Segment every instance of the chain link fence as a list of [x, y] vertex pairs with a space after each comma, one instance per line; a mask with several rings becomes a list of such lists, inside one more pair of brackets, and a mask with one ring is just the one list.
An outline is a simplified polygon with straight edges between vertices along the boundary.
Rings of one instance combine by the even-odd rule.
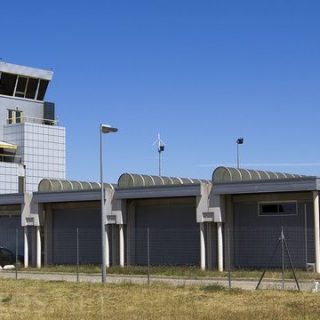
[[[242, 278], [254, 280], [256, 284], [267, 277], [266, 272], [271, 271], [275, 280], [281, 280], [284, 284], [285, 279], [293, 280], [297, 277], [297, 284], [300, 277], [308, 279], [311, 273], [307, 274], [306, 269], [314, 271], [314, 233], [313, 228], [303, 228], [287, 226], [266, 227], [238, 227], [234, 229], [225, 227], [223, 231], [223, 260], [224, 272], [217, 272], [218, 260], [218, 244], [216, 228], [206, 229], [204, 236], [205, 240], [205, 249], [206, 271], [200, 270], [200, 228], [139, 228], [129, 231], [125, 229], [124, 236], [124, 248], [122, 253], [120, 247], [120, 235], [118, 226], [108, 226], [110, 272], [118, 272], [132, 274], [144, 274], [149, 282], [152, 275], [163, 276], [170, 275], [193, 278], [206, 278], [223, 280], [228, 285], [232, 287], [233, 280]], [[67, 270], [76, 274], [78, 282], [81, 271], [86, 270], [98, 273], [101, 262], [101, 231], [91, 228], [69, 228], [50, 231], [44, 235], [43, 229], [41, 238], [42, 246], [42, 264], [52, 266], [68, 266]], [[13, 265], [20, 266], [24, 251], [23, 234], [23, 229], [9, 229], [0, 234], [0, 247], [10, 250], [14, 257]], [[33, 261], [36, 252], [35, 239], [29, 243], [29, 261]], [[121, 253], [124, 257], [125, 267], [120, 271], [119, 265]], [[20, 268], [15, 268], [16, 279]], [[33, 237], [33, 233], [29, 232], [29, 240]]]

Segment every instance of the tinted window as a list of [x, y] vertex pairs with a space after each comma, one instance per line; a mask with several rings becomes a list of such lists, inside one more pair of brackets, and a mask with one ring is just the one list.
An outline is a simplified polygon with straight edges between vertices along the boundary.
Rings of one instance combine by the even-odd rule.
[[259, 206], [259, 215], [262, 216], [268, 216], [275, 215], [273, 216], [290, 215], [296, 215], [297, 213], [297, 203], [293, 201], [292, 202], [288, 202], [270, 203], [260, 203]]

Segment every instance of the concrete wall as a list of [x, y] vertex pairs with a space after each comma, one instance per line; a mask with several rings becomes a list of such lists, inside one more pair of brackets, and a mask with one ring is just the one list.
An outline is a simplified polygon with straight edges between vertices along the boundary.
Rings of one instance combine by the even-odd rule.
[[29, 192], [37, 191], [39, 182], [44, 178], [53, 178], [64, 179], [66, 173], [65, 162], [65, 128], [57, 126], [46, 125], [30, 123], [23, 123], [19, 124], [15, 124], [4, 126], [4, 137], [6, 141], [18, 145], [17, 155], [21, 157], [22, 162], [25, 166], [26, 170], [26, 191]]
[[0, 140], [4, 140], [3, 131], [3, 126], [7, 125], [8, 113], [8, 109], [12, 109], [14, 110], [18, 109], [24, 112], [24, 116], [28, 117], [39, 118], [43, 119], [43, 102], [28, 100], [20, 98], [15, 97], [11, 97], [0, 95]]

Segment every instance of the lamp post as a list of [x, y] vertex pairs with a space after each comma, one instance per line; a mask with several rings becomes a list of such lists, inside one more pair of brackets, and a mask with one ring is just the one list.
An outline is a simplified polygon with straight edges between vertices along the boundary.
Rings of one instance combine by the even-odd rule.
[[159, 176], [161, 176], [161, 153], [164, 151], [165, 147], [163, 144], [159, 143], [158, 149], [159, 157]]
[[244, 142], [244, 138], [239, 138], [236, 140], [237, 148], [237, 166], [238, 170], [240, 167], [240, 163], [239, 150], [239, 145], [242, 145]]
[[109, 125], [103, 124], [101, 124], [100, 127], [100, 172], [101, 194], [101, 229], [102, 243], [101, 241], [102, 247], [102, 263], [101, 267], [102, 277], [102, 283], [106, 283], [106, 249], [107, 239], [108, 235], [106, 227], [106, 221], [104, 213], [105, 201], [104, 189], [103, 176], [103, 152], [102, 135], [108, 133], [116, 132], [119, 130], [116, 128], [114, 128]]

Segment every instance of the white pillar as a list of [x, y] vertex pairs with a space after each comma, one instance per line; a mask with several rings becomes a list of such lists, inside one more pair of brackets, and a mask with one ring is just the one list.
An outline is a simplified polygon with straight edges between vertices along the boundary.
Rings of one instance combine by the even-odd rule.
[[124, 245], [124, 231], [123, 224], [120, 224], [119, 227], [119, 247], [120, 263], [120, 267], [124, 267], [124, 258], [125, 254]]
[[218, 254], [218, 270], [219, 272], [223, 272], [223, 267], [224, 269], [223, 262], [223, 241], [222, 226], [222, 222], [218, 222], [217, 225], [217, 236]]
[[212, 234], [212, 229], [213, 223], [211, 222], [209, 223], [207, 223], [207, 227], [206, 229], [207, 235], [206, 240], [207, 248], [206, 246], [207, 256], [207, 268], [212, 269], [213, 265], [213, 254], [212, 241], [213, 243]]
[[36, 266], [37, 268], [41, 268], [41, 239], [40, 230], [40, 226], [37, 226], [36, 229]]
[[205, 237], [204, 233], [205, 231], [205, 227], [204, 223], [200, 223], [200, 259], [201, 261], [200, 265], [202, 270], [205, 270], [206, 268], [206, 254], [205, 241]]
[[24, 228], [24, 267], [27, 268], [28, 268], [29, 264], [29, 248], [28, 237], [27, 230], [28, 232], [28, 228], [26, 225]]
[[106, 257], [105, 255], [106, 261], [106, 267], [109, 268], [110, 266], [110, 255], [109, 244], [109, 240], [108, 233], [109, 235], [108, 229], [107, 231], [108, 226], [109, 225], [105, 224], [105, 237], [106, 241], [105, 245], [105, 249]]
[[319, 222], [319, 195], [317, 191], [314, 191], [313, 193], [314, 213], [314, 227], [315, 247], [315, 256], [316, 272], [319, 273], [320, 273], [320, 241]]

